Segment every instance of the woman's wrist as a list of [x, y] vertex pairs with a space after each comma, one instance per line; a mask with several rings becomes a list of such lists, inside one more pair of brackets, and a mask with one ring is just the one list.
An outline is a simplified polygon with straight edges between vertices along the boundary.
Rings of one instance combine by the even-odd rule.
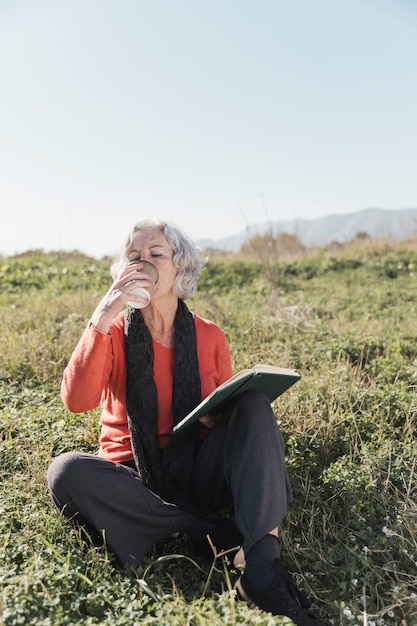
[[105, 334], [109, 333], [111, 323], [114, 318], [120, 311], [118, 310], [113, 310], [114, 307], [112, 307], [102, 301], [98, 306], [91, 317], [90, 321], [96, 329]]

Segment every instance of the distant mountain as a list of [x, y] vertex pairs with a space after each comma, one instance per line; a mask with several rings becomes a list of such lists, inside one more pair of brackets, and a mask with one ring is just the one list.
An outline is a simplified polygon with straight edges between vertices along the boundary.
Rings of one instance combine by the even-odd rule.
[[253, 224], [235, 235], [217, 240], [202, 239], [197, 242], [204, 249], [212, 248], [227, 251], [238, 251], [244, 242], [256, 234], [261, 234], [271, 230], [275, 235], [283, 232], [299, 236], [298, 237], [306, 247], [324, 246], [334, 242], [344, 243], [351, 240], [359, 233], [365, 233], [374, 238], [384, 237], [399, 241], [409, 239], [417, 234], [417, 208], [390, 210], [373, 208], [346, 214], [335, 214], [310, 220], [304, 219], [298, 219], [290, 221], [273, 221], [269, 223], [261, 223]]

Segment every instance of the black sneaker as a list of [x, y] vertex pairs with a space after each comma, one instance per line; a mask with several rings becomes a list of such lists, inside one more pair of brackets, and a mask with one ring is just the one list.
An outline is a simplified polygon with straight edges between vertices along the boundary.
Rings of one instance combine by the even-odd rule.
[[312, 612], [310, 608], [311, 604], [306, 596], [297, 588], [290, 575], [284, 568], [279, 558], [274, 560], [275, 577], [269, 586], [260, 592], [255, 592], [248, 583], [244, 575], [237, 581], [237, 590], [241, 599], [246, 601], [250, 606], [254, 605], [258, 608], [271, 614], [290, 617], [297, 626], [327, 626], [324, 622]]

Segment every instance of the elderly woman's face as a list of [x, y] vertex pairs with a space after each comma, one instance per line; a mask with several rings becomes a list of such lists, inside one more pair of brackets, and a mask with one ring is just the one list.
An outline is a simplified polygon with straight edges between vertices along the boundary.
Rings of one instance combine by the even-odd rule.
[[173, 262], [173, 251], [170, 245], [159, 228], [149, 227], [136, 232], [132, 240], [132, 242], [127, 254], [129, 261], [139, 258], [151, 262], [157, 267], [159, 274], [159, 279], [152, 291], [152, 299], [154, 300], [162, 296], [173, 292], [173, 287], [177, 272]]

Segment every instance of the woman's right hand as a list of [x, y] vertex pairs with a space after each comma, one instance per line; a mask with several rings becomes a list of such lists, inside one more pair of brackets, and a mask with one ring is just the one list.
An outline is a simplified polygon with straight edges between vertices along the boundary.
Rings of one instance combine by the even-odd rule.
[[132, 293], [138, 286], [144, 288], [153, 286], [152, 277], [147, 274], [141, 272], [142, 264], [138, 263], [133, 266], [127, 266], [113, 283], [96, 308], [91, 318], [92, 324], [101, 332], [108, 334], [112, 320], [122, 311], [125, 306], [127, 301], [132, 300], [145, 303], [145, 299]]

